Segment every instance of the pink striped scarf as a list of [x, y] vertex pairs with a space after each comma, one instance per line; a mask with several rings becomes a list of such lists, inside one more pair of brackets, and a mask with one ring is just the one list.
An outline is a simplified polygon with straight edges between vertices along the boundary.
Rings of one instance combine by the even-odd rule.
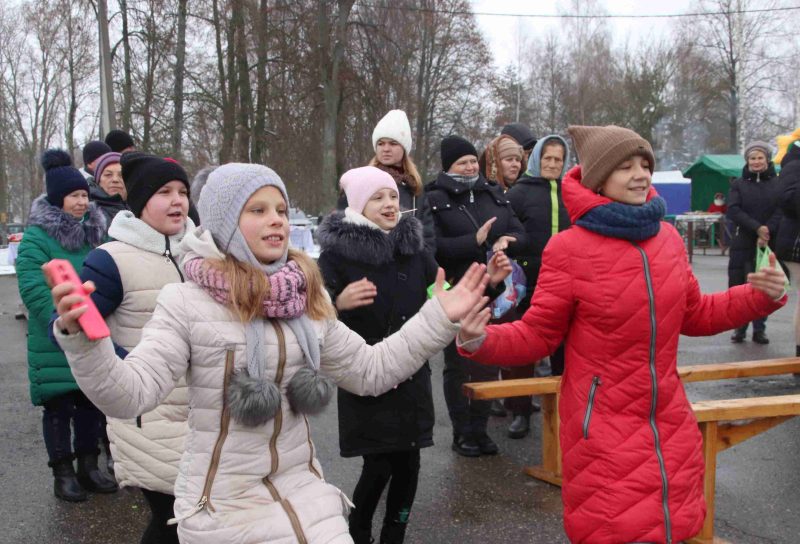
[[[294, 261], [289, 261], [275, 272], [269, 275], [270, 291], [269, 296], [263, 300], [262, 315], [267, 318], [292, 319], [302, 316], [306, 310], [307, 283], [304, 275], [298, 264]], [[226, 306], [232, 307], [229, 281], [225, 274], [220, 270], [212, 266], [203, 258], [196, 258], [184, 263], [184, 270], [188, 278], [199, 285], [216, 301]]]

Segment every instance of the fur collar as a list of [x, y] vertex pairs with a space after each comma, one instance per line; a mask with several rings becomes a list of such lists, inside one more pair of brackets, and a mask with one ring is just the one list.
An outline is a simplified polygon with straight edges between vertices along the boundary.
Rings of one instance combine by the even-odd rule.
[[69, 251], [76, 251], [80, 249], [87, 243], [92, 249], [102, 244], [105, 238], [107, 225], [105, 215], [94, 202], [90, 202], [88, 210], [81, 222], [60, 208], [53, 205], [46, 199], [46, 195], [41, 195], [34, 200], [29, 217], [28, 224], [39, 227], [64, 248]]
[[153, 253], [164, 254], [168, 246], [175, 257], [181, 254], [180, 244], [186, 233], [194, 229], [195, 225], [190, 218], [186, 217], [186, 223], [183, 230], [177, 234], [169, 237], [169, 243], [167, 247], [165, 235], [158, 232], [141, 219], [135, 217], [131, 211], [123, 210], [115, 215], [108, 232], [110, 237], [140, 249]]
[[387, 234], [381, 230], [364, 224], [358, 224], [348, 220], [343, 212], [339, 211], [331, 214], [325, 218], [317, 231], [318, 240], [323, 251], [328, 251], [348, 259], [373, 265], [380, 265], [392, 261], [398, 256], [408, 256], [423, 252], [424, 242], [422, 232], [422, 225], [419, 220], [409, 215], [402, 215], [397, 226]]

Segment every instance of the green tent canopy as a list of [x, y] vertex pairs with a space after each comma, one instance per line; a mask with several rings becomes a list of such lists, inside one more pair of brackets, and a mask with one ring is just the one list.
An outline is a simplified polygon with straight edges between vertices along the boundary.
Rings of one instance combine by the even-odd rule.
[[715, 193], [720, 192], [727, 195], [729, 191], [731, 181], [741, 176], [746, 160], [740, 155], [722, 155], [712, 154], [700, 156], [690, 167], [683, 171], [683, 176], [692, 180], [691, 187], [691, 209], [695, 211], [705, 211], [713, 201]]

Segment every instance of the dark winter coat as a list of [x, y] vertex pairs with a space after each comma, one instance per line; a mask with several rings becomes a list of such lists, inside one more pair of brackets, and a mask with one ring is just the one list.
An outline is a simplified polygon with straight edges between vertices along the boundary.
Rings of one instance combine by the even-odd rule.
[[[557, 203], [557, 224], [558, 232], [565, 230], [571, 226], [570, 218], [563, 201], [561, 183], [561, 179], [550, 180], [540, 176], [540, 158], [545, 143], [555, 138], [551, 136], [539, 140], [533, 150], [529, 161], [527, 170], [506, 193], [506, 197], [510, 202], [513, 210], [525, 229], [527, 240], [526, 246], [517, 250], [521, 255], [517, 260], [526, 274], [527, 287], [524, 308], [532, 296], [541, 265], [541, 257], [545, 247], [552, 235], [553, 221], [553, 196]], [[564, 146], [565, 152], [568, 148], [564, 139], [558, 138]]]
[[775, 250], [778, 258], [787, 261], [800, 263], [800, 147], [792, 145], [781, 163], [781, 172], [779, 177], [780, 191], [779, 205], [782, 211], [782, 216], [775, 243]]
[[40, 405], [55, 397], [78, 389], [65, 357], [57, 345], [50, 341], [48, 331], [51, 315], [54, 310], [50, 291], [41, 269], [42, 265], [56, 258], [69, 260], [79, 274], [84, 260], [90, 250], [103, 243], [107, 227], [105, 217], [96, 204], [92, 203], [82, 222], [47, 201], [44, 195], [36, 199], [32, 206], [29, 222], [20, 245], [16, 265], [19, 290], [22, 300], [29, 312], [27, 348], [31, 399], [34, 405]]
[[[764, 224], [769, 228], [771, 238], [770, 246], [774, 248], [774, 242], [782, 214], [779, 205], [781, 188], [775, 173], [775, 167], [771, 165], [766, 172], [758, 174], [752, 173], [745, 165], [742, 177], [733, 181], [729, 192], [727, 218], [733, 222], [733, 234], [730, 247], [729, 271], [743, 269], [755, 260], [757, 239], [757, 229]], [[730, 284], [736, 284], [744, 279]]]
[[[510, 257], [521, 256], [527, 243], [525, 232], [503, 191], [498, 185], [490, 183], [481, 175], [472, 189], [465, 185], [456, 181], [445, 172], [441, 172], [436, 180], [426, 185], [426, 191], [433, 215], [437, 241], [436, 261], [445, 269], [449, 283], [453, 284], [460, 279], [473, 262], [487, 263], [487, 253], [498, 238], [503, 235], [514, 236], [518, 241], [510, 243], [507, 253]], [[476, 232], [484, 223], [492, 217], [498, 218], [492, 225], [485, 244], [480, 247], [476, 240]]]
[[118, 212], [124, 210], [130, 209], [127, 204], [119, 194], [111, 196], [92, 178], [89, 182], [90, 189], [89, 194], [90, 200], [96, 203], [106, 217], [108, 227]]
[[[422, 224], [415, 218], [406, 215], [389, 234], [365, 224], [356, 224], [342, 212], [334, 212], [323, 221], [317, 232], [319, 242], [322, 249], [319, 262], [326, 285], [334, 301], [348, 284], [366, 277], [377, 286], [377, 296], [371, 305], [339, 313], [339, 319], [372, 345], [396, 331], [421, 308], [427, 298], [427, 287], [435, 281], [436, 265], [432, 256], [423, 249]], [[388, 392], [376, 397], [361, 397], [339, 388], [338, 399], [340, 453], [346, 457], [413, 449], [431, 446], [434, 421], [430, 366], [426, 362], [416, 374]]]
[[[425, 250], [432, 255], [436, 252], [436, 237], [433, 220], [429, 203], [424, 192], [419, 195], [415, 194], [409, 185], [404, 182], [396, 169], [379, 165], [375, 167], [383, 170], [392, 175], [397, 183], [400, 202], [400, 207], [401, 211], [415, 209], [416, 211], [411, 214], [422, 223]], [[338, 210], [343, 210], [348, 206], [346, 195], [342, 192], [336, 205]]]

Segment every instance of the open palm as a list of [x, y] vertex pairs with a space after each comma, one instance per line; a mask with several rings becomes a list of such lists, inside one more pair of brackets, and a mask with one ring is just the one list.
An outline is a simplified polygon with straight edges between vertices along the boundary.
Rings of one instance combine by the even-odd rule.
[[460, 321], [471, 309], [475, 307], [482, 298], [489, 278], [486, 272], [486, 265], [473, 263], [458, 283], [446, 292], [443, 287], [445, 277], [444, 270], [439, 267], [434, 288], [434, 293], [451, 322]]

